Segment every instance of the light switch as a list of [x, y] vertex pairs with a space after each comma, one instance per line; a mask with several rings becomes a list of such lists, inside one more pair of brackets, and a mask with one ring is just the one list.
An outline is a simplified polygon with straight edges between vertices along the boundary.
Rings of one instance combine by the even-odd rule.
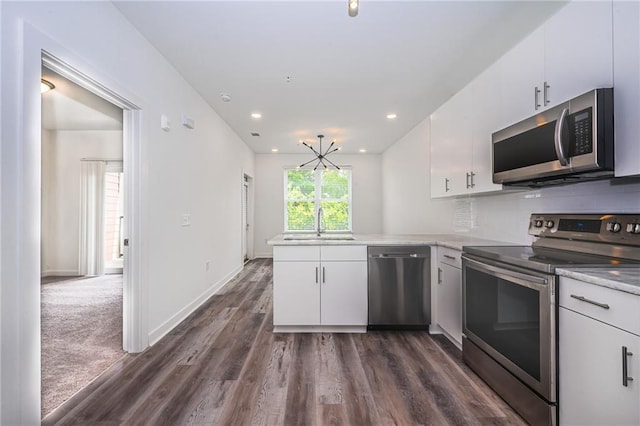
[[183, 114], [182, 117], [182, 125], [187, 128], [192, 129], [194, 129], [194, 120], [186, 115]]
[[186, 227], [190, 226], [191, 224], [191, 215], [187, 213], [184, 213], [182, 216], [182, 222], [181, 226]]
[[168, 132], [170, 129], [170, 122], [167, 116], [163, 114], [162, 116], [161, 114], [161, 129], [164, 131]]

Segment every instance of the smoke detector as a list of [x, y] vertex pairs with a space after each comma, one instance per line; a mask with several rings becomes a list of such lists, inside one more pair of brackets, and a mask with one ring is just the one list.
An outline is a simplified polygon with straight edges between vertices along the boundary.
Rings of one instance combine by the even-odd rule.
[[221, 100], [224, 102], [230, 102], [231, 100], [231, 96], [228, 94], [223, 92], [221, 93], [220, 94]]

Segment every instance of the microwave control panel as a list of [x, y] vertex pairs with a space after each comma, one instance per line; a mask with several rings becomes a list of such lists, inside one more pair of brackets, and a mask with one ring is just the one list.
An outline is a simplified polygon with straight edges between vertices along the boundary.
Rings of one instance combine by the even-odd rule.
[[571, 151], [573, 156], [591, 153], [593, 150], [593, 140], [592, 117], [592, 107], [586, 109], [570, 115], [572, 126], [572, 135], [571, 140], [572, 144]]

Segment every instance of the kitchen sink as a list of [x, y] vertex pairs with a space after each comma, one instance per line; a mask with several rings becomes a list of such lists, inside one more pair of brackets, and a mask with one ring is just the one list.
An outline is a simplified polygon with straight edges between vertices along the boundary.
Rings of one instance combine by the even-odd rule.
[[295, 240], [339, 240], [346, 241], [355, 240], [354, 235], [346, 234], [322, 234], [319, 236], [315, 234], [298, 234], [286, 235], [283, 239], [288, 241]]

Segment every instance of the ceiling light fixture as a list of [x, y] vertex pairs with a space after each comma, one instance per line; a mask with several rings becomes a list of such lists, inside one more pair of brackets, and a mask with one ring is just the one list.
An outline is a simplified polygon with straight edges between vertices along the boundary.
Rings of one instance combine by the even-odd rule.
[[333, 140], [327, 149], [323, 154], [322, 147], [322, 140], [324, 137], [324, 135], [318, 135], [319, 141], [319, 149], [317, 150], [315, 149], [306, 142], [302, 140], [302, 144], [312, 150], [317, 157], [307, 162], [302, 164], [297, 168], [301, 168], [315, 161], [317, 162], [313, 170], [315, 171], [321, 163], [326, 170], [327, 166], [326, 162], [340, 171], [340, 168], [328, 159], [327, 160], [326, 156], [334, 152], [339, 150], [340, 148], [331, 148], [335, 145], [335, 140]]
[[389, 114], [386, 117], [389, 119], [393, 119], [397, 118], [397, 114], [393, 113]]
[[359, 0], [348, 0], [348, 12], [350, 17], [356, 17], [358, 14], [359, 4]]
[[43, 79], [41, 79], [41, 93], [44, 93], [55, 88], [55, 85], [47, 80]]
[[252, 113], [251, 116], [252, 118], [257, 119], [261, 118], [263, 116], [259, 113]]
[[271, 151], [275, 153], [277, 153], [279, 151], [278, 148], [272, 148]]

